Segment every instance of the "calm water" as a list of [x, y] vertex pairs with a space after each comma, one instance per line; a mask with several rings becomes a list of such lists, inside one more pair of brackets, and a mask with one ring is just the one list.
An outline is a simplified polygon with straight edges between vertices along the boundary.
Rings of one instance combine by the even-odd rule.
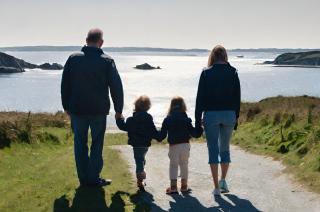
[[[125, 103], [124, 114], [129, 116], [132, 112], [133, 104], [134, 99], [141, 94], [145, 94], [151, 97], [153, 105], [149, 113], [152, 113], [157, 124], [161, 123], [169, 105], [170, 98], [175, 95], [179, 95], [185, 98], [189, 110], [188, 115], [193, 116], [195, 98], [198, 80], [202, 69], [206, 65], [207, 55], [198, 55], [192, 54], [185, 56], [171, 53], [159, 55], [148, 53], [111, 53], [110, 55], [114, 58], [123, 81], [125, 94]], [[258, 101], [267, 97], [280, 95], [291, 96], [308, 94], [306, 95], [320, 96], [320, 69], [314, 68], [290, 68], [254, 65], [260, 62], [273, 59], [278, 55], [275, 53], [246, 53], [230, 53], [230, 63], [238, 69], [242, 90], [242, 97], [243, 101]], [[62, 109], [60, 98], [60, 89], [61, 71], [30, 70], [22, 74], [0, 75], [0, 111], [6, 110], [44, 112], [54, 112]], [[33, 63], [56, 62], [63, 64], [71, 52], [6, 52], [9, 54]], [[133, 69], [135, 65], [139, 64], [147, 62], [155, 66], [161, 66], [162, 70], [157, 70], [145, 71]], [[114, 126], [114, 122], [111, 118], [109, 126]], [[244, 55], [244, 58], [236, 58], [240, 54]]]

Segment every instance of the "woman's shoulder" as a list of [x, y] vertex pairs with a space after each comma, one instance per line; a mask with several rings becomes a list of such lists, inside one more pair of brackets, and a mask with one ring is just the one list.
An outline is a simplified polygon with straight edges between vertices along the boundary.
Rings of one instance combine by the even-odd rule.
[[231, 71], [235, 73], [237, 73], [237, 69], [234, 67], [229, 63], [228, 62], [228, 66]]

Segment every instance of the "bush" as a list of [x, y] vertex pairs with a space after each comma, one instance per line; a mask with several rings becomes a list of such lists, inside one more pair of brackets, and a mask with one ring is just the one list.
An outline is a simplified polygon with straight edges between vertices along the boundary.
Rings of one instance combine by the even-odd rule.
[[246, 116], [247, 121], [253, 120], [253, 119], [257, 114], [261, 113], [262, 110], [259, 108], [261, 107], [255, 106], [251, 108], [249, 108], [249, 109]]
[[273, 121], [273, 125], [276, 125], [280, 123], [281, 121], [281, 113], [277, 112], [274, 116]]
[[304, 145], [300, 147], [297, 152], [299, 156], [303, 156], [308, 153], [309, 150], [307, 146], [305, 145]]
[[36, 136], [39, 142], [43, 143], [46, 142], [51, 142], [56, 144], [60, 143], [60, 141], [58, 137], [54, 135], [47, 132], [40, 132], [42, 133], [38, 133]]
[[288, 152], [289, 152], [289, 151], [288, 147], [284, 144], [281, 144], [278, 149], [277, 152], [284, 154]]
[[293, 114], [289, 115], [289, 116], [284, 125], [284, 128], [287, 128], [291, 126], [291, 125], [295, 120], [295, 116], [296, 115]]

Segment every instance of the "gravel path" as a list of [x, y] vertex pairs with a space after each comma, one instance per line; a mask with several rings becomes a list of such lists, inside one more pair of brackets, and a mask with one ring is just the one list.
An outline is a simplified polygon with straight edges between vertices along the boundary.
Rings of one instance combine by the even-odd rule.
[[[232, 146], [231, 150], [233, 162], [227, 179], [231, 192], [218, 198], [214, 199], [212, 195], [212, 182], [209, 167], [207, 163], [207, 151], [206, 144], [193, 143], [191, 149], [191, 154], [189, 166], [190, 185], [194, 191], [189, 195], [177, 195], [169, 196], [165, 194], [165, 188], [169, 185], [168, 174], [168, 166], [169, 160], [167, 155], [168, 151], [168, 146], [162, 145], [154, 145], [149, 150], [146, 161], [147, 185], [144, 197], [145, 201], [152, 205], [153, 211], [220, 211], [268, 211], [272, 212], [277, 211], [288, 211], [293, 212], [297, 211], [320, 212], [320, 195], [308, 192], [300, 186], [294, 183], [287, 174], [283, 174], [284, 166], [279, 162], [275, 161], [270, 158], [251, 154], [244, 151], [237, 147]], [[131, 146], [119, 146], [114, 148], [119, 149], [125, 159], [129, 162], [130, 168], [133, 173], [135, 168]]]

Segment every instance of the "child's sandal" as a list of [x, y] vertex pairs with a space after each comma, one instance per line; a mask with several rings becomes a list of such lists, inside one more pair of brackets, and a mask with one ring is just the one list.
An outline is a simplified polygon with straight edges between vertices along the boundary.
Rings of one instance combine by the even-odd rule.
[[167, 195], [178, 194], [178, 190], [177, 189], [173, 189], [170, 187], [166, 189], [166, 193]]

